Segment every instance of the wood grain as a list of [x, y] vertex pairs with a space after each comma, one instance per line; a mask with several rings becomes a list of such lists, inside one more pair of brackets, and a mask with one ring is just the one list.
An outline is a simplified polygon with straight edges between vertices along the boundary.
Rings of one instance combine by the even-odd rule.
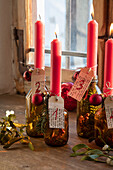
[[[98, 23], [99, 28], [98, 30], [98, 34], [99, 36], [103, 36], [108, 37], [109, 35], [109, 30], [111, 22], [113, 22], [113, 14], [112, 10], [113, 6], [113, 1], [111, 0], [97, 0], [99, 1], [94, 0], [93, 2], [94, 6], [94, 18]], [[107, 40], [103, 39], [99, 39], [98, 42], [98, 80], [99, 80], [98, 84], [101, 90], [102, 90], [103, 86], [104, 74], [104, 65], [105, 49], [105, 41]]]
[[[86, 161], [81, 161], [80, 158], [82, 157], [69, 157], [72, 152], [72, 147], [77, 144], [82, 143], [84, 143], [88, 145], [93, 148], [98, 148], [95, 144], [94, 142], [93, 142], [89, 144], [87, 140], [82, 138], [78, 138], [76, 131], [76, 112], [72, 112], [70, 113], [69, 114], [69, 139], [67, 145], [66, 145], [62, 147], [51, 147], [45, 144], [43, 138], [31, 138], [35, 148], [35, 151], [31, 151], [28, 147], [23, 145], [19, 143], [17, 143], [11, 146], [8, 150], [4, 150], [0, 144], [0, 170], [52, 170], [93, 170], [97, 169], [100, 170], [104, 169], [106, 170], [110, 170], [113, 168], [105, 164]], [[25, 97], [18, 95], [10, 96], [12, 95], [1, 95], [0, 98], [0, 117], [4, 116], [6, 110], [14, 110], [18, 121], [21, 123], [25, 123], [25, 117], [24, 113], [25, 111]]]

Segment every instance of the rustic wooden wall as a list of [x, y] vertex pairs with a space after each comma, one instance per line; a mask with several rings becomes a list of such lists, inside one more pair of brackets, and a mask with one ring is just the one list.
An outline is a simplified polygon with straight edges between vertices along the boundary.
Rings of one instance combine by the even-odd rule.
[[99, 80], [98, 84], [101, 90], [102, 90], [103, 86], [104, 74], [104, 65], [105, 49], [105, 45], [106, 39], [104, 38], [110, 36], [109, 35], [110, 25], [113, 21], [113, 0], [93, 0], [94, 8], [94, 19], [98, 22], [99, 30], [99, 36], [103, 36], [105, 37], [98, 40], [98, 80]]
[[[16, 26], [16, 29], [20, 29], [24, 30], [24, 48], [26, 45], [26, 30], [25, 32], [26, 28], [26, 22], [25, 18], [26, 20], [25, 4], [25, 0], [12, 0], [12, 28], [13, 30]], [[13, 36], [12, 44], [13, 48], [12, 46], [13, 54], [13, 69], [14, 79], [16, 88], [16, 92], [17, 91], [22, 94], [24, 93], [24, 84], [23, 77], [20, 73], [19, 68], [18, 58], [17, 49], [15, 41], [13, 31], [12, 33], [12, 38]]]
[[[34, 0], [30, 1], [32, 0], [13, 0], [13, 27], [15, 27], [19, 29], [23, 29], [24, 31], [24, 47], [25, 49], [33, 46], [33, 42], [32, 42], [34, 30], [33, 31], [33, 27], [31, 23], [34, 23], [36, 19], [36, 13], [34, 18], [32, 15], [32, 11], [37, 11], [33, 8], [36, 8], [36, 1]], [[23, 93], [27, 93], [30, 88], [30, 82], [24, 81], [21, 74], [19, 72], [17, 57], [17, 52], [16, 48], [15, 41], [13, 42], [14, 48], [14, 53], [15, 63], [16, 63], [14, 67], [15, 72], [15, 76], [16, 88], [18, 92]], [[62, 82], [67, 82], [72, 81], [72, 76], [74, 73], [74, 71], [68, 70], [64, 70], [63, 68], [62, 73]], [[46, 72], [46, 83], [49, 88], [50, 82], [50, 68], [48, 67], [45, 68]], [[31, 56], [34, 57], [34, 54]]]
[[[30, 15], [28, 10], [30, 10], [32, 11], [33, 6], [35, 6], [34, 4], [32, 7], [32, 1], [30, 0], [12, 0], [13, 6], [12, 5], [13, 11], [12, 9], [13, 23], [13, 27], [17, 27], [19, 29], [23, 29], [24, 31], [24, 44], [25, 48], [30, 47], [28, 46], [32, 45], [32, 35], [29, 34], [29, 30], [31, 30], [33, 29], [31, 24], [29, 23], [32, 22], [32, 12]], [[113, 23], [113, 10], [112, 12], [113, 4], [113, 0], [93, 0], [95, 14], [94, 15], [94, 19], [98, 22], [99, 28], [99, 36], [108, 36], [109, 34], [109, 27], [111, 23], [112, 21]], [[99, 39], [98, 42], [98, 77], [99, 83], [98, 83], [101, 90], [102, 90], [103, 85], [104, 63], [105, 43], [105, 39]], [[22, 93], [25, 91], [26, 91], [26, 86], [28, 90], [29, 86], [30, 88], [29, 83], [24, 82], [22, 76], [19, 72], [17, 58], [17, 53], [15, 43], [13, 40], [14, 54], [14, 62], [16, 63], [14, 67], [15, 80], [16, 84], [16, 89]], [[73, 75], [73, 71], [67, 71], [63, 70], [62, 79], [63, 77], [62, 82], [71, 81], [71, 75]], [[47, 82], [47, 84], [49, 84], [50, 76], [49, 77], [50, 68], [46, 68]], [[30, 41], [30, 45], [29, 43]]]
[[0, 0], [0, 33], [0, 94], [7, 93], [11, 93], [13, 92], [14, 84], [13, 77], [12, 64], [13, 60], [12, 55], [12, 22], [12, 1], [2, 0]]

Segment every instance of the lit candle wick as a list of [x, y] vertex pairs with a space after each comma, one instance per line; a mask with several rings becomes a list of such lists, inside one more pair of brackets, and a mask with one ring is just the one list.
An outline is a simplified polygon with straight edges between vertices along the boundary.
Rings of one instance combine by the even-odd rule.
[[57, 39], [57, 33], [55, 31], [55, 35]]
[[39, 18], [41, 21], [41, 17], [39, 13]]
[[94, 18], [94, 8], [92, 3], [91, 8], [91, 16], [93, 20]]
[[92, 19], [94, 19], [94, 16], [92, 12], [91, 15]]
[[113, 23], [111, 23], [110, 28], [110, 37], [113, 37]]

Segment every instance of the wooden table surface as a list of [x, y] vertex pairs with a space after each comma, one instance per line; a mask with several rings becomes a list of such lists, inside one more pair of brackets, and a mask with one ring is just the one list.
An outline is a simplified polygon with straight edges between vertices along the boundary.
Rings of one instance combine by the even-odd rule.
[[[108, 170], [113, 169], [113, 167], [107, 165], [107, 164], [91, 162], [89, 161], [82, 161], [81, 162], [80, 157], [69, 157], [72, 152], [72, 147], [77, 144], [82, 143], [88, 144], [89, 146], [94, 148], [98, 148], [95, 144], [94, 142], [89, 144], [87, 140], [78, 137], [76, 131], [76, 114], [77, 113], [73, 112], [69, 114], [69, 139], [67, 145], [66, 145], [62, 147], [51, 147], [46, 145], [43, 139], [44, 138], [32, 138], [31, 140], [34, 145], [36, 151], [32, 151], [26, 146], [21, 145], [23, 144], [17, 143], [13, 145], [7, 150], [3, 149], [1, 145], [0, 146], [0, 170], [75, 170], [95, 170], [99, 170], [103, 169]], [[1, 95], [0, 98], [0, 117], [2, 117], [5, 115], [5, 111], [8, 110], [14, 110], [16, 115], [16, 119], [21, 123], [25, 123], [25, 98], [24, 96], [16, 95], [11, 96], [9, 95]]]

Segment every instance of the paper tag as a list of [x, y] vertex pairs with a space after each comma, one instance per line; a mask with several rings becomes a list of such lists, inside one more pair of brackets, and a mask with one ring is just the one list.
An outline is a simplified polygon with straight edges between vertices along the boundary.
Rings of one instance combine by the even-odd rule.
[[31, 88], [26, 96], [26, 113], [27, 115], [25, 116], [30, 117], [31, 105], [31, 99], [32, 91]]
[[70, 96], [75, 99], [79, 101], [81, 101], [81, 100], [85, 93], [89, 85], [92, 80], [92, 79], [94, 76], [94, 71], [89, 69], [89, 68], [86, 67], [82, 69], [81, 70], [75, 82], [74, 83], [74, 84], [68, 94]]
[[50, 107], [48, 107], [49, 113], [49, 128], [59, 128], [64, 129], [64, 101], [62, 97], [54, 96], [53, 96], [49, 98], [48, 106]]
[[113, 128], [113, 100], [111, 96], [108, 96], [105, 100], [104, 102], [105, 106], [106, 116], [108, 129], [109, 129]]
[[44, 92], [45, 84], [45, 70], [41, 69], [36, 69], [32, 72], [31, 81], [32, 95], [36, 94], [34, 93], [38, 93], [41, 92], [39, 91]]

